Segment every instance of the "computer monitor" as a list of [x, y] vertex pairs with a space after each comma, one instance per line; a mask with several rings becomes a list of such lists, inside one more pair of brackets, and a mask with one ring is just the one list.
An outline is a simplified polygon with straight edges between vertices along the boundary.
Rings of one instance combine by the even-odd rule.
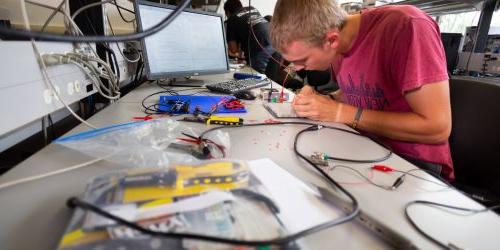
[[[186, 78], [206, 74], [224, 73], [229, 71], [229, 65], [226, 39], [225, 37], [223, 17], [217, 14], [192, 10], [185, 10], [164, 29], [153, 35], [143, 39], [142, 44], [146, 73], [149, 80], [172, 78]], [[138, 28], [140, 31], [148, 29], [161, 21], [177, 7], [173, 6], [160, 4], [143, 1], [137, 1], [135, 6]], [[176, 84], [191, 86], [198, 86], [203, 85], [203, 82], [190, 81], [184, 82], [176, 80]]]
[[449, 73], [452, 73], [453, 71], [456, 67], [458, 63], [458, 55], [460, 44], [462, 40], [462, 34], [460, 33], [441, 33], [441, 37], [443, 45], [445, 50], [445, 54], [447, 62], [447, 69]]

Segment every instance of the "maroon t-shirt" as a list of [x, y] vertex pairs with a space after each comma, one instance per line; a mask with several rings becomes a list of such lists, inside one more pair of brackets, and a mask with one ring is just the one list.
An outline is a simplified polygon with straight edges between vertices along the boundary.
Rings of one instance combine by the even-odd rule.
[[[384, 6], [362, 11], [360, 30], [351, 50], [333, 65], [334, 73], [340, 88], [349, 104], [367, 109], [400, 112], [410, 112], [411, 109], [405, 98], [405, 93], [427, 84], [442, 81], [448, 79], [444, 49], [440, 37], [439, 27], [432, 18], [414, 6]], [[381, 138], [395, 153], [412, 158], [443, 165], [443, 174], [450, 179], [454, 179], [452, 161], [448, 141], [438, 144], [426, 144]]]

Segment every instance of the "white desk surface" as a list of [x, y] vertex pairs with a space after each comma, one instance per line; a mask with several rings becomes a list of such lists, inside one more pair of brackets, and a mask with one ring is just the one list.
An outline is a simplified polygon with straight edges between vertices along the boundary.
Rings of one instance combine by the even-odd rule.
[[[84, 168], [63, 174], [0, 190], [0, 249], [56, 249], [73, 211], [65, 206], [67, 198], [81, 194], [88, 179], [116, 168], [112, 164], [102, 161]], [[437, 245], [420, 235], [404, 218], [404, 205], [413, 200], [422, 199], [460, 206], [479, 208], [479, 204], [453, 190], [437, 191], [442, 189], [434, 184], [408, 177], [396, 191], [386, 191], [368, 184], [348, 184], [353, 182], [360, 183], [361, 179], [349, 170], [337, 169], [331, 175], [354, 195], [359, 202], [363, 214], [377, 220], [382, 226], [400, 234], [418, 248], [425, 249], [439, 249]], [[269, 158], [294, 175], [307, 182], [326, 187], [330, 186], [312, 168], [295, 156], [292, 149], [294, 135], [305, 126], [283, 125], [272, 127], [257, 127], [224, 129], [231, 135], [231, 147], [228, 158], [246, 160]], [[437, 209], [425, 207], [417, 207], [411, 210], [415, 218], [422, 227], [436, 238], [448, 241], [464, 249], [498, 249], [500, 238], [495, 236], [500, 230], [500, 217], [491, 212], [470, 216], [457, 216]], [[316, 151], [321, 151], [333, 156], [360, 159], [378, 158], [385, 154], [385, 150], [370, 140], [337, 131], [324, 129], [319, 131], [305, 134], [299, 142], [299, 150], [306, 155]], [[304, 238], [298, 242], [305, 249], [386, 249], [392, 247], [370, 230], [357, 221], [351, 221]], [[0, 177], [0, 184], [10, 181], [63, 168], [92, 160], [90, 157], [56, 144], [51, 144]], [[130, 122], [134, 116], [144, 116], [140, 103], [144, 96], [162, 90], [153, 84], [144, 84], [92, 117], [88, 121], [97, 126], [106, 126], [119, 123]], [[263, 100], [246, 101], [248, 113], [241, 115], [246, 121], [251, 123], [262, 122], [273, 117], [262, 107]], [[416, 167], [394, 154], [391, 158], [381, 163], [400, 170], [408, 170]], [[397, 176], [381, 173], [374, 173], [372, 181], [390, 186]], [[208, 81], [230, 79], [231, 73], [213, 76], [206, 76], [202, 78]], [[340, 163], [363, 171], [373, 164]], [[87, 129], [84, 125], [80, 125], [67, 134], [73, 134]], [[209, 128], [204, 125], [190, 123], [191, 127]], [[423, 177], [436, 180], [424, 173], [415, 172]], [[348, 128], [340, 124], [327, 124], [329, 125]], [[157, 101], [158, 97], [150, 99], [149, 103]]]

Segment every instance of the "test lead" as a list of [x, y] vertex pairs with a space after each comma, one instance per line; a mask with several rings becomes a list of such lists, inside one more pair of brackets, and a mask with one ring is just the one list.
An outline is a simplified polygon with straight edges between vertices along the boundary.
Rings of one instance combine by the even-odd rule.
[[406, 174], [402, 174], [401, 176], [397, 178], [395, 182], [393, 183], [392, 188], [393, 190], [398, 188], [404, 181]]

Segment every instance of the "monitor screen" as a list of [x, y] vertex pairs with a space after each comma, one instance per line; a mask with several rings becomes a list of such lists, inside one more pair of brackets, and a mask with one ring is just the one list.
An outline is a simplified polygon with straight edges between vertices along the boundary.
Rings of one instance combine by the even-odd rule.
[[[151, 36], [145, 38], [142, 42], [146, 71], [149, 79], [157, 79], [179, 77], [194, 76], [204, 74], [224, 73], [229, 71], [229, 66], [223, 20], [222, 16], [216, 14], [191, 10], [185, 10], [165, 28]], [[138, 27], [141, 31], [149, 28], [157, 24], [168, 15], [173, 12], [176, 7], [163, 5], [147, 2], [138, 1], [136, 5], [136, 14], [138, 22]]]

